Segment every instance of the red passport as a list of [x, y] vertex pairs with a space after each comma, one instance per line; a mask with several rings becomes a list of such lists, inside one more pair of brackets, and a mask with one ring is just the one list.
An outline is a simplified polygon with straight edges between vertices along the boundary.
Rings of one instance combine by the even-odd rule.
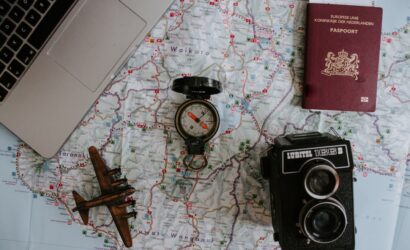
[[327, 4], [312, 4], [307, 6], [307, 23], [305, 65], [305, 77], [303, 101], [302, 107], [308, 109], [314, 109], [373, 112], [376, 108], [376, 99], [381, 33], [382, 8], [373, 7]]

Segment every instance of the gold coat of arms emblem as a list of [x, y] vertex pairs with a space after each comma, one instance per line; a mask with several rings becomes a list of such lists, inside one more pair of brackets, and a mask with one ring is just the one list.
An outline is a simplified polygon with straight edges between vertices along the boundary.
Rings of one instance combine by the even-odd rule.
[[321, 71], [322, 74], [328, 76], [338, 75], [339, 76], [348, 76], [352, 77], [356, 80], [358, 80], [359, 72], [359, 63], [360, 63], [358, 54], [354, 53], [350, 55], [344, 50], [338, 52], [338, 57], [332, 52], [328, 52], [325, 61], [325, 69]]

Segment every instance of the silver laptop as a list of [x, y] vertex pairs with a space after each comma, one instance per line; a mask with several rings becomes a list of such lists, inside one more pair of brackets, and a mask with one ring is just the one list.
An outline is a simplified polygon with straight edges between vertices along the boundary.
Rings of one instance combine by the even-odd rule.
[[40, 154], [48, 158], [54, 156], [89, 109], [137, 46], [174, 0], [34, 0], [1, 0], [0, 5], [0, 122]]

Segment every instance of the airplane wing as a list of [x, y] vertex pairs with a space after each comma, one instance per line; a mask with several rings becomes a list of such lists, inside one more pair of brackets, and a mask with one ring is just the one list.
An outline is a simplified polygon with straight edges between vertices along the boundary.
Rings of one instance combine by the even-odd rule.
[[107, 206], [110, 212], [118, 230], [121, 237], [125, 245], [125, 246], [130, 247], [132, 246], [132, 239], [128, 222], [128, 217], [126, 217], [127, 211], [126, 207], [117, 206], [113, 205], [109, 205]]
[[113, 187], [112, 185], [113, 181], [114, 181], [112, 176], [111, 175], [107, 175], [107, 172], [111, 169], [108, 169], [108, 168], [95, 147], [91, 147], [88, 149], [89, 151], [90, 158], [94, 167], [95, 173], [97, 177], [100, 187], [102, 194], [105, 194], [113, 191]]

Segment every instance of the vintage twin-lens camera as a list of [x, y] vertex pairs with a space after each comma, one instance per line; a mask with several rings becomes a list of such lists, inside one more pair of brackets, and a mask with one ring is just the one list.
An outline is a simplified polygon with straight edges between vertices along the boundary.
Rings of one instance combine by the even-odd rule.
[[310, 249], [321, 250], [354, 249], [354, 238], [355, 234], [353, 204], [353, 178], [352, 174], [353, 164], [350, 142], [326, 133], [310, 133], [289, 135], [276, 138], [274, 144], [267, 157], [260, 158], [263, 177], [269, 180], [270, 184], [272, 219], [274, 230], [274, 240], [279, 242], [283, 250]]

